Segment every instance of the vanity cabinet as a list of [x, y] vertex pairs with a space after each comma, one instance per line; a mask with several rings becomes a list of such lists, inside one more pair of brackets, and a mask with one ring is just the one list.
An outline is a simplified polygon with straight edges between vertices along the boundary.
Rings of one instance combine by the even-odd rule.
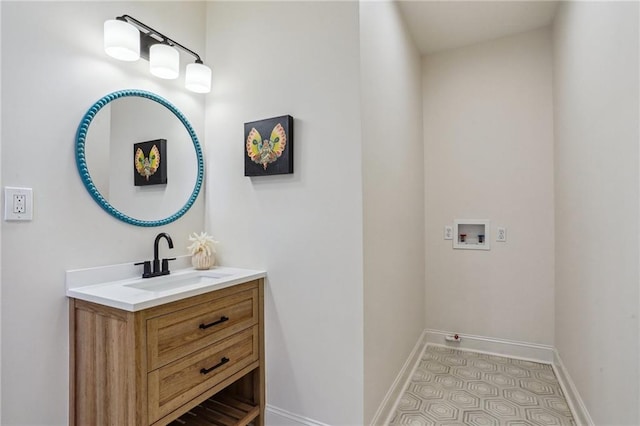
[[79, 426], [94, 425], [231, 425], [264, 425], [265, 385], [263, 303], [263, 278], [139, 311], [132, 312], [74, 298], [70, 298], [71, 392], [70, 424]]

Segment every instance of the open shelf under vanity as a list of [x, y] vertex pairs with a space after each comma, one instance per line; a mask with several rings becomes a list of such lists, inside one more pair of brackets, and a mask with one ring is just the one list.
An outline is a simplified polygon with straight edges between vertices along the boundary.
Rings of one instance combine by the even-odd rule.
[[238, 426], [253, 425], [253, 423], [260, 413], [260, 407], [248, 399], [222, 391], [198, 405], [171, 423], [170, 426], [193, 426], [214, 425], [225, 426]]

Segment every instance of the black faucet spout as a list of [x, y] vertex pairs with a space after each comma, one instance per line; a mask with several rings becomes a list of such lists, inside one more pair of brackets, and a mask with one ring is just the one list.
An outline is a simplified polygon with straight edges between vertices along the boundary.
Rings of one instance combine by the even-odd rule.
[[170, 274], [168, 267], [168, 260], [164, 260], [162, 269], [161, 270], [158, 247], [159, 243], [162, 238], [166, 239], [169, 247], [171, 250], [173, 247], [173, 243], [171, 237], [166, 233], [159, 233], [156, 237], [154, 243], [154, 250], [153, 269], [152, 276], [163, 275]]
[[173, 242], [169, 234], [162, 232], [164, 233], [160, 233], [155, 237], [154, 246], [154, 261], [158, 261], [159, 259], [159, 249], [158, 251], [159, 242], [162, 238], [166, 238], [169, 248], [172, 249], [173, 247]]

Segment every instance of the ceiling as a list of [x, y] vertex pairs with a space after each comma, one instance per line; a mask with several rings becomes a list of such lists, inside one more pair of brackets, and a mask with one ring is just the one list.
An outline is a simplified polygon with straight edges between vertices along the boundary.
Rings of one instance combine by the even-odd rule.
[[401, 12], [417, 46], [423, 55], [448, 49], [461, 47], [543, 27], [551, 24], [557, 5], [557, 1], [519, 1], [515, 0], [499, 1], [485, 1], [481, 0], [465, 1], [443, 0], [439, 1], [423, 0], [398, 0]]

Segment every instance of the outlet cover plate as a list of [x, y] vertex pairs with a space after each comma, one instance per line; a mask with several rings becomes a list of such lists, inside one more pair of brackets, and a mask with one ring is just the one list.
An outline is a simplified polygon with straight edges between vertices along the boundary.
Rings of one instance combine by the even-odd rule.
[[444, 228], [444, 240], [452, 240], [453, 238], [453, 227], [449, 225], [446, 225]]
[[4, 217], [5, 221], [31, 221], [33, 216], [33, 197], [32, 188], [5, 187], [4, 208]]

